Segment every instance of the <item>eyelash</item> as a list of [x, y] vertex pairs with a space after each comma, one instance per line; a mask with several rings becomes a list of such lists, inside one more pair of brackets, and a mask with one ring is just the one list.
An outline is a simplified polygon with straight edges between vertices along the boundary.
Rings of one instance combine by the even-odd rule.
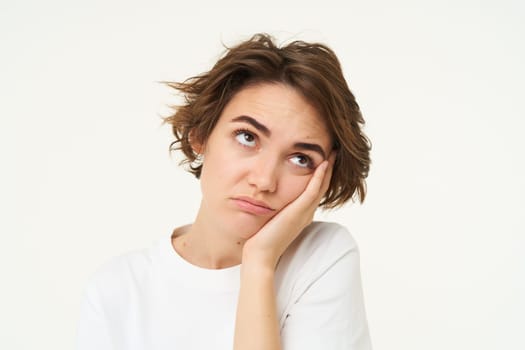
[[[292, 158], [297, 157], [303, 157], [305, 158], [307, 162], [306, 166], [301, 166], [294, 163], [293, 164], [300, 168], [310, 169], [314, 169], [315, 167], [314, 163], [312, 159], [312, 158], [307, 155], [299, 153], [300, 154], [294, 154]], [[258, 137], [257, 136], [257, 135], [249, 130], [245, 129], [236, 129], [234, 132], [234, 137], [237, 138], [237, 136], [244, 134], [249, 135], [256, 141]], [[249, 148], [253, 148], [250, 146], [246, 145], [242, 143], [236, 139], [236, 142], [240, 144], [242, 147]]]
[[[242, 134], [246, 134], [251, 136], [255, 140], [257, 139], [257, 135], [246, 129], [238, 129], [234, 131], [234, 136], [236, 137]], [[252, 147], [243, 144], [236, 140], [240, 145], [244, 147], [250, 148]]]
[[316, 168], [315, 167], [313, 161], [309, 156], [302, 154], [297, 154], [293, 156], [296, 157], [303, 157], [305, 158], [307, 162], [306, 166], [301, 166], [297, 165], [301, 168], [312, 169]]

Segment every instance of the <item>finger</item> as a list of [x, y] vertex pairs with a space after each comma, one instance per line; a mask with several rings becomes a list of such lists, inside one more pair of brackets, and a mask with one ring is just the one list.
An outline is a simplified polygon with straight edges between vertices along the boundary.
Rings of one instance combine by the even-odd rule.
[[324, 176], [319, 193], [319, 196], [320, 194], [319, 200], [323, 197], [327, 190], [328, 190], [332, 175], [333, 171], [333, 167], [335, 162], [336, 156], [337, 155], [335, 151], [332, 151], [329, 156], [328, 159], [328, 166], [324, 174]]
[[309, 207], [316, 208], [327, 189], [329, 185], [332, 172], [332, 167], [335, 161], [335, 152], [331, 152], [331, 153], [327, 160], [323, 161], [315, 170], [304, 191], [296, 200], [290, 203], [292, 207], [303, 208], [299, 210], [304, 210]]
[[328, 161], [324, 160], [315, 170], [315, 171], [306, 188], [305, 191], [309, 191], [314, 193], [317, 194], [321, 189], [324, 183], [326, 176], [326, 174], [329, 170], [330, 165]]
[[319, 192], [321, 189], [325, 178], [325, 174], [329, 165], [329, 162], [325, 160], [316, 168], [304, 191], [303, 192], [296, 201], [297, 202], [302, 203], [302, 206], [306, 205], [307, 206], [313, 204], [317, 205], [318, 202]]

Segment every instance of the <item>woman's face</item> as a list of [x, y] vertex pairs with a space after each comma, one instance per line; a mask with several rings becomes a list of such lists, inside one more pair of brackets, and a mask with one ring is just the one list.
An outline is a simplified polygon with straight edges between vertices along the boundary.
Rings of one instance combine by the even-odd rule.
[[237, 236], [246, 239], [252, 236], [271, 218], [303, 192], [315, 169], [330, 154], [332, 142], [324, 122], [315, 108], [301, 95], [287, 85], [266, 83], [247, 87], [238, 92], [226, 106], [205, 145], [194, 147], [200, 150], [203, 156], [203, 166], [200, 179], [203, 196], [201, 212], [205, 213], [205, 219], [215, 227], [225, 229]]

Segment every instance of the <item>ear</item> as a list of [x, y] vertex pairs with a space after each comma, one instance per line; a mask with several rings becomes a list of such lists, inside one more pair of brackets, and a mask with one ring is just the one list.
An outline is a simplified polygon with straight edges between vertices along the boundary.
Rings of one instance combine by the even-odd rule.
[[204, 144], [196, 140], [194, 129], [189, 133], [189, 142], [194, 153], [198, 155], [201, 155], [204, 151]]

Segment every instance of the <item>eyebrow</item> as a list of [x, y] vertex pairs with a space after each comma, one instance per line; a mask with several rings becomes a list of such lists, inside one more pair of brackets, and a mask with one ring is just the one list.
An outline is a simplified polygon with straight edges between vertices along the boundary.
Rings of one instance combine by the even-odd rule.
[[251, 117], [243, 115], [242, 115], [232, 119], [232, 122], [245, 122], [250, 124], [255, 128], [261, 132], [266, 136], [268, 137], [271, 135], [271, 131], [264, 125], [259, 122], [255, 119]]
[[[264, 125], [259, 122], [255, 119], [249, 116], [242, 115], [232, 119], [232, 122], [245, 122], [251, 125], [255, 128], [261, 132], [267, 137], [271, 136], [271, 131]], [[297, 142], [292, 146], [296, 149], [313, 151], [321, 155], [324, 160], [326, 159], [326, 154], [321, 146], [313, 143]]]
[[326, 159], [326, 155], [324, 151], [320, 145], [316, 144], [300, 142], [294, 144], [294, 148], [302, 150], [308, 150], [316, 152], [320, 154], [324, 160]]

